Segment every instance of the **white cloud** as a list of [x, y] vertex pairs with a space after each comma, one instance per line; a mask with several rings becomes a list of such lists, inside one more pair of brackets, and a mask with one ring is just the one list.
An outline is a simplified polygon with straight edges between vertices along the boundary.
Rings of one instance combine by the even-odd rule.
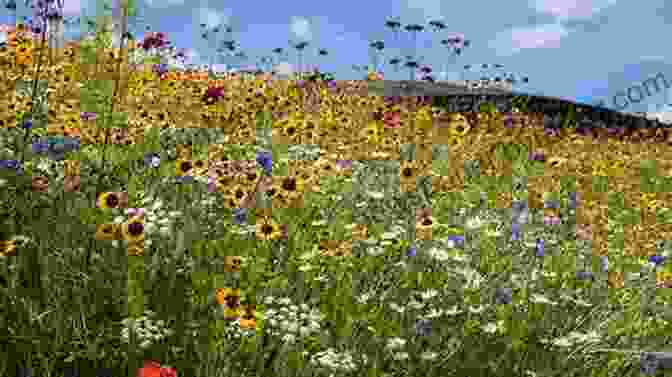
[[205, 24], [208, 29], [214, 28], [214, 27], [228, 24], [230, 18], [230, 14], [210, 8], [204, 7], [202, 8], [194, 9], [194, 16], [195, 20], [198, 25]]
[[293, 35], [304, 40], [311, 40], [312, 38], [311, 26], [309, 20], [305, 18], [301, 17], [292, 17], [291, 23], [290, 25], [290, 29]]
[[286, 62], [281, 62], [279, 63], [273, 67], [273, 71], [275, 71], [277, 76], [280, 77], [287, 77], [291, 76], [294, 70], [292, 65], [290, 63]]
[[406, 0], [406, 7], [410, 10], [414, 10], [418, 11], [423, 14], [423, 17], [427, 18], [442, 14], [441, 11], [441, 0]]
[[531, 27], [514, 28], [498, 34], [496, 38], [490, 43], [501, 55], [507, 55], [514, 54], [524, 49], [545, 48], [552, 48], [559, 47], [561, 39], [569, 33], [561, 24], [548, 24]]
[[590, 18], [595, 14], [607, 7], [616, 3], [616, 0], [531, 0], [535, 9], [540, 13], [549, 14], [558, 18], [559, 21], [565, 21], [569, 19], [583, 19]]

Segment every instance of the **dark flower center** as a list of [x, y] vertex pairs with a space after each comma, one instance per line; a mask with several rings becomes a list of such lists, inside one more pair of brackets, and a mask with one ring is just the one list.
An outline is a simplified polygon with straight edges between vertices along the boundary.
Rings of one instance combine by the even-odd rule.
[[225, 299], [226, 305], [231, 308], [235, 308], [239, 306], [239, 297], [235, 296], [227, 296]]
[[191, 162], [187, 161], [181, 163], [181, 171], [186, 172], [190, 170], [192, 166]]
[[119, 200], [116, 195], [112, 194], [111, 194], [106, 197], [106, 205], [111, 208], [112, 208], [116, 207], [119, 203]]
[[271, 234], [273, 230], [273, 227], [270, 225], [266, 224], [262, 226], [262, 230], [261, 228], [263, 234]]
[[142, 234], [144, 228], [143, 224], [136, 222], [129, 224], [128, 229], [129, 234], [134, 235], [132, 236], [137, 236], [141, 234]]
[[283, 189], [288, 191], [292, 191], [296, 190], [296, 180], [293, 178], [288, 178], [283, 182], [282, 187]]

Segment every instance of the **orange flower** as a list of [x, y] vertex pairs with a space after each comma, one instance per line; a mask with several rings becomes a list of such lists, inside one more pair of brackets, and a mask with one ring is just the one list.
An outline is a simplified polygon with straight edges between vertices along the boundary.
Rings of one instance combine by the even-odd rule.
[[162, 377], [160, 362], [145, 360], [143, 367], [138, 369], [137, 373], [137, 377]]
[[252, 304], [247, 304], [242, 306], [242, 314], [241, 318], [239, 322], [241, 328], [248, 329], [256, 329], [256, 307]]

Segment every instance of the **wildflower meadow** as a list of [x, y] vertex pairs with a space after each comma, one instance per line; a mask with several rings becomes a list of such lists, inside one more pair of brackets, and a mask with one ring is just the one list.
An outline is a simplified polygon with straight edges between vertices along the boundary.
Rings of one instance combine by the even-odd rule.
[[[92, 38], [50, 49], [44, 28], [35, 30], [37, 22], [12, 24], [8, 42], [0, 48], [0, 324], [0, 376], [177, 376], [181, 377], [314, 376], [468, 376], [591, 377], [662, 376], [672, 373], [672, 293], [670, 188], [672, 181], [671, 137], [665, 129], [630, 133], [569, 126], [550, 131], [544, 128], [544, 114], [519, 107], [506, 110], [486, 106], [468, 111], [447, 111], [428, 97], [389, 97], [367, 93], [367, 81], [344, 81], [301, 71], [281, 80], [269, 72], [250, 75], [177, 70], [160, 63], [168, 35], [151, 32], [140, 42], [123, 33], [120, 48], [113, 48], [103, 13], [92, 23]], [[383, 80], [383, 73], [371, 71], [368, 80]], [[122, 2], [125, 16], [133, 2]]]

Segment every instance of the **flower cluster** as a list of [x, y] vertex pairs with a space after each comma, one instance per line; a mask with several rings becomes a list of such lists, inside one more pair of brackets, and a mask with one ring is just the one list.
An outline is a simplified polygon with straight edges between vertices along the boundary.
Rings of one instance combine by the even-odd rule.
[[292, 300], [286, 297], [280, 298], [275, 298], [272, 296], [267, 296], [264, 300], [264, 322], [272, 336], [279, 337], [283, 343], [294, 344], [299, 339], [319, 334], [322, 329], [321, 321], [325, 317], [316, 309], [311, 309], [307, 304], [303, 303], [297, 306], [293, 304]]
[[163, 320], [155, 320], [156, 315], [154, 312], [147, 310], [144, 315], [136, 319], [131, 318], [127, 318], [122, 321], [123, 327], [121, 331], [121, 337], [123, 342], [130, 343], [131, 333], [136, 337], [136, 341], [142, 349], [147, 349], [152, 345], [172, 335], [173, 334], [173, 330], [169, 328]]

